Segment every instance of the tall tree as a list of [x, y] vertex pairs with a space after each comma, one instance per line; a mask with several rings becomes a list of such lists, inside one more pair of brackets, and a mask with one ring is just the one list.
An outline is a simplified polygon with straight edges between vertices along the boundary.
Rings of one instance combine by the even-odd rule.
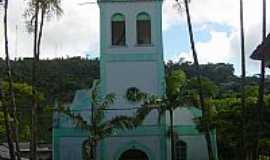
[[107, 94], [102, 100], [98, 94], [98, 84], [94, 84], [92, 92], [90, 96], [91, 102], [91, 111], [88, 117], [86, 118], [78, 114], [72, 112], [69, 108], [61, 107], [60, 111], [64, 113], [74, 120], [75, 124], [80, 128], [86, 130], [88, 134], [88, 138], [86, 140], [83, 144], [83, 158], [86, 160], [97, 160], [97, 153], [96, 149], [99, 142], [104, 139], [111, 136], [116, 133], [116, 131], [135, 128], [134, 118], [125, 116], [117, 116], [112, 119], [107, 120], [105, 115], [110, 106], [114, 103], [115, 98], [114, 94]]
[[38, 78], [37, 74], [39, 69], [38, 70], [39, 65], [40, 53], [41, 44], [43, 32], [44, 22], [45, 18], [49, 18], [56, 15], [56, 16], [60, 16], [62, 14], [62, 10], [60, 6], [61, 0], [31, 0], [29, 1], [28, 2], [28, 8], [25, 13], [25, 16], [29, 18], [30, 16], [30, 21], [29, 26], [28, 26], [31, 32], [34, 32], [33, 37], [34, 35], [33, 42], [33, 54], [32, 75], [32, 86], [33, 88], [32, 92], [34, 99], [33, 97], [32, 108], [32, 135], [31, 150], [32, 160], [36, 160], [37, 158], [37, 118], [38, 120], [37, 113], [37, 109], [39, 105], [39, 103], [36, 98], [38, 87], [37, 81], [38, 83]]
[[[176, 135], [174, 131], [174, 110], [182, 106], [183, 106], [184, 100], [183, 92], [183, 88], [185, 85], [186, 80], [186, 76], [184, 72], [181, 70], [177, 70], [173, 71], [170, 71], [168, 75], [166, 77], [166, 95], [163, 96], [165, 97], [147, 96], [138, 96], [140, 97], [144, 97], [143, 99], [143, 103], [142, 107], [138, 109], [135, 118], [136, 116], [136, 124], [141, 124], [148, 114], [152, 112], [153, 110], [157, 110], [159, 113], [159, 119], [158, 117], [159, 122], [161, 121], [161, 117], [163, 117], [167, 111], [168, 112], [169, 112], [170, 121], [169, 134], [171, 145], [171, 160], [175, 160], [176, 159], [175, 154], [175, 137]], [[139, 95], [141, 94], [144, 95], [144, 93], [136, 94]]]
[[[265, 87], [265, 58], [263, 53], [263, 57], [261, 61], [261, 66], [260, 81], [259, 92], [257, 104], [257, 124], [258, 122], [257, 128], [258, 126], [257, 131], [256, 142], [257, 147], [255, 148], [258, 148], [258, 141], [260, 138], [262, 133], [263, 127], [263, 122], [262, 118], [263, 114], [262, 113], [262, 109], [263, 109], [265, 105], [264, 101]], [[262, 0], [263, 7], [262, 14], [262, 40], [265, 41], [266, 39], [266, 4], [266, 0]]]
[[[196, 66], [197, 77], [199, 85], [198, 92], [199, 90], [199, 97], [200, 105], [202, 110], [203, 118], [206, 119], [207, 119], [208, 115], [206, 108], [205, 102], [203, 89], [202, 84], [202, 76], [201, 69], [199, 64], [198, 57], [195, 45], [194, 37], [193, 33], [193, 29], [191, 19], [189, 7], [189, 4], [191, 0], [183, 0], [185, 9], [187, 22], [189, 35], [191, 46], [193, 57], [195, 68]], [[205, 122], [204, 126], [205, 130], [204, 131], [207, 143], [208, 152], [209, 158], [210, 160], [214, 159], [214, 156], [211, 144], [211, 139], [209, 123], [207, 121], [203, 121]], [[181, 7], [182, 7], [179, 1], [180, 0], [176, 0], [178, 5]]]
[[[10, 1], [6, 0], [4, 2], [4, 20], [3, 18], [4, 24], [4, 28], [5, 46], [5, 58], [6, 66], [9, 88], [9, 102], [10, 102], [9, 106], [11, 107], [10, 116], [12, 120], [11, 123], [11, 135], [13, 136], [16, 148], [15, 150], [11, 145], [8, 147], [11, 147], [11, 152], [13, 153], [15, 152], [17, 156], [17, 159], [21, 160], [20, 156], [20, 152], [18, 134], [17, 127], [16, 108], [16, 103], [14, 91], [13, 86], [12, 70], [10, 62], [9, 48], [8, 39], [8, 10], [9, 2]], [[16, 151], [13, 151], [14, 150]]]
[[242, 115], [242, 120], [241, 145], [241, 150], [240, 159], [245, 160], [246, 158], [246, 142], [245, 144], [246, 138], [246, 113], [246, 96], [245, 92], [246, 78], [246, 73], [245, 50], [245, 41], [244, 28], [243, 9], [243, 0], [240, 0], [240, 27], [241, 33], [240, 31], [241, 43], [241, 68], [242, 72], [241, 83], [241, 101]]

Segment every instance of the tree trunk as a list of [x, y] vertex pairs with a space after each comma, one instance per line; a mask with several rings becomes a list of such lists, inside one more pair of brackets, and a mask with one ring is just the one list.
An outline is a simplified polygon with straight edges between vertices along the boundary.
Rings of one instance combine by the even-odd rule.
[[32, 92], [33, 96], [32, 107], [32, 117], [31, 121], [32, 131], [31, 152], [31, 159], [33, 160], [37, 160], [37, 111], [38, 103], [36, 98], [37, 96], [37, 80], [36, 82], [37, 74], [37, 64], [39, 59], [38, 54], [38, 45], [37, 47], [38, 33], [39, 15], [39, 6], [38, 2], [36, 2], [35, 7], [35, 16], [34, 33], [33, 56], [32, 75], [32, 88], [33, 86]]
[[97, 144], [95, 142], [91, 142], [90, 140], [91, 147], [90, 148], [90, 155], [91, 153], [90, 158], [92, 160], [96, 160], [97, 158], [96, 159], [97, 154], [96, 152]]
[[0, 102], [2, 102], [2, 104], [0, 106], [1, 107], [3, 108], [4, 117], [4, 121], [6, 134], [7, 140], [9, 151], [10, 156], [11, 160], [15, 160], [16, 158], [13, 142], [12, 137], [11, 139], [10, 123], [9, 125], [8, 111], [6, 106], [3, 102], [3, 93], [4, 95], [3, 91], [2, 80], [0, 80]]
[[16, 152], [17, 158], [19, 160], [20, 160], [20, 150], [18, 142], [19, 141], [17, 127], [16, 108], [16, 104], [14, 91], [13, 86], [12, 72], [10, 62], [9, 52], [8, 39], [8, 29], [7, 25], [8, 9], [8, 0], [5, 0], [4, 7], [5, 8], [4, 15], [4, 26], [5, 44], [5, 52], [6, 60], [5, 58], [6, 63], [8, 80], [9, 89], [9, 99], [10, 105], [12, 108], [11, 114], [10, 115], [12, 119], [11, 126], [11, 133], [13, 136], [15, 140], [14, 140], [16, 147], [15, 154]]
[[45, 11], [47, 10], [43, 9], [42, 8], [41, 16], [41, 20], [39, 28], [39, 33], [37, 45], [37, 56], [39, 60], [40, 55], [40, 51], [41, 43], [43, 32], [44, 23]]
[[[190, 41], [193, 55], [194, 61], [195, 66], [197, 71], [197, 77], [199, 85], [199, 95], [200, 103], [202, 111], [203, 117], [206, 119], [208, 116], [205, 106], [205, 102], [203, 94], [202, 82], [201, 77], [201, 70], [199, 65], [198, 58], [195, 46], [195, 41], [194, 41], [192, 25], [191, 20], [189, 8], [188, 0], [184, 0], [185, 5], [187, 22], [188, 26]], [[206, 138], [208, 151], [209, 159], [212, 160], [214, 159], [211, 143], [211, 139], [209, 125], [207, 121], [205, 125], [204, 123], [205, 128], [206, 128], [204, 132]]]
[[173, 118], [174, 120], [173, 115], [173, 111], [171, 110], [169, 110], [170, 114], [170, 133], [169, 131], [170, 135], [171, 147], [171, 160], [175, 160], [175, 142], [174, 139], [175, 141], [174, 136], [174, 127]]
[[242, 118], [242, 124], [241, 141], [241, 150], [240, 159], [245, 160], [246, 158], [246, 97], [245, 93], [246, 79], [246, 70], [245, 53], [245, 41], [244, 28], [243, 11], [243, 0], [240, 0], [240, 27], [241, 31], [240, 35], [241, 39], [241, 62], [242, 68], [241, 66], [242, 71], [241, 84], [241, 98]]

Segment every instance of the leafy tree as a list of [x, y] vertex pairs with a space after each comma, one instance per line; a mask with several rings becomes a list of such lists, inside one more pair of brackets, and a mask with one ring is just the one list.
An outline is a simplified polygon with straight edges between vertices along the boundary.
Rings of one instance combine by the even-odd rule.
[[[205, 97], [209, 98], [213, 98], [217, 97], [217, 96], [219, 92], [219, 87], [213, 82], [207, 78], [206, 77], [202, 77], [201, 81], [202, 85], [202, 90], [203, 88]], [[190, 91], [194, 91], [195, 93], [199, 93], [198, 92], [199, 85], [198, 80], [199, 79], [193, 78], [189, 80], [187, 85], [186, 90]], [[195, 105], [198, 106], [198, 105], [199, 104]]]
[[70, 109], [65, 107], [61, 107], [60, 111], [64, 113], [73, 119], [77, 127], [85, 130], [88, 132], [88, 136], [87, 140], [83, 144], [83, 156], [85, 160], [96, 160], [96, 153], [97, 155], [96, 149], [99, 142], [107, 137], [114, 135], [117, 131], [127, 129], [131, 129], [135, 127], [134, 118], [125, 116], [117, 116], [112, 119], [108, 120], [105, 118], [106, 111], [114, 102], [115, 98], [114, 94], [107, 94], [104, 98], [100, 98], [98, 94], [98, 84], [95, 84], [93, 88], [92, 92], [90, 96], [91, 100], [91, 111], [88, 119], [84, 117], [79, 114], [73, 113]]
[[[219, 153], [222, 159], [229, 160], [235, 160], [239, 159], [239, 153], [241, 153], [242, 147], [241, 136], [242, 138], [242, 122], [241, 120], [243, 115], [243, 111], [241, 105], [241, 97], [237, 98], [208, 99], [206, 103], [210, 110], [214, 106], [215, 110], [211, 110], [211, 113], [207, 120], [209, 123], [210, 128], [217, 128], [217, 137], [219, 149]], [[257, 129], [256, 131], [257, 126], [256, 119], [256, 104], [257, 98], [252, 96], [246, 96], [246, 111], [245, 115], [247, 120], [245, 125], [246, 135], [246, 139], [249, 140], [245, 142], [246, 148], [246, 154], [245, 156], [249, 159], [255, 159], [257, 154], [256, 151], [256, 135]], [[262, 134], [259, 140], [260, 144], [259, 148], [263, 148], [269, 138], [270, 130], [269, 126], [270, 120], [267, 116], [263, 116], [264, 127], [262, 131]], [[270, 113], [269, 96], [265, 96], [265, 101], [266, 107], [264, 111], [264, 115], [268, 115]], [[205, 127], [200, 124], [199, 127]]]
[[[31, 104], [28, 99], [32, 99], [32, 87], [24, 83], [13, 83], [15, 96], [16, 98], [17, 105], [17, 109], [18, 121], [20, 122], [18, 126], [18, 137], [19, 135], [21, 141], [28, 142], [31, 138], [29, 129], [31, 125], [30, 121], [31, 117], [31, 114], [28, 112], [31, 108]], [[1, 101], [2, 105], [0, 109], [1, 111], [4, 109], [4, 105], [8, 105], [8, 86], [8, 82], [3, 82], [2, 89], [3, 96], [2, 97]], [[41, 101], [45, 99], [44, 98], [43, 94], [39, 93], [38, 92], [38, 97], [35, 97], [39, 100], [37, 101]], [[0, 140], [2, 142], [5, 140], [3, 136]], [[1, 121], [0, 123], [3, 122], [4, 124], [4, 121]]]

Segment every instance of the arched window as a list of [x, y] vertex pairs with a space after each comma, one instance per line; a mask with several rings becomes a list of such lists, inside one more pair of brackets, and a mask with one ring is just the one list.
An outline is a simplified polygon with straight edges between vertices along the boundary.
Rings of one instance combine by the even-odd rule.
[[124, 46], [126, 43], [126, 37], [125, 20], [125, 16], [123, 14], [117, 13], [112, 16], [112, 27], [111, 25], [112, 33], [112, 45], [115, 46]]
[[137, 15], [137, 44], [140, 45], [151, 44], [151, 18], [148, 13], [142, 12]]
[[184, 141], [178, 140], [175, 145], [176, 155], [176, 160], [187, 160], [187, 145]]

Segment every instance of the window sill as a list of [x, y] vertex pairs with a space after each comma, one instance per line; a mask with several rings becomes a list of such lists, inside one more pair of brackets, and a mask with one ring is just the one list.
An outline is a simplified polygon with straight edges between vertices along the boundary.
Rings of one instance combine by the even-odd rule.
[[137, 44], [134, 46], [139, 47], [153, 47], [155, 45], [151, 44]]
[[127, 45], [111, 45], [110, 48], [127, 48], [129, 46]]

